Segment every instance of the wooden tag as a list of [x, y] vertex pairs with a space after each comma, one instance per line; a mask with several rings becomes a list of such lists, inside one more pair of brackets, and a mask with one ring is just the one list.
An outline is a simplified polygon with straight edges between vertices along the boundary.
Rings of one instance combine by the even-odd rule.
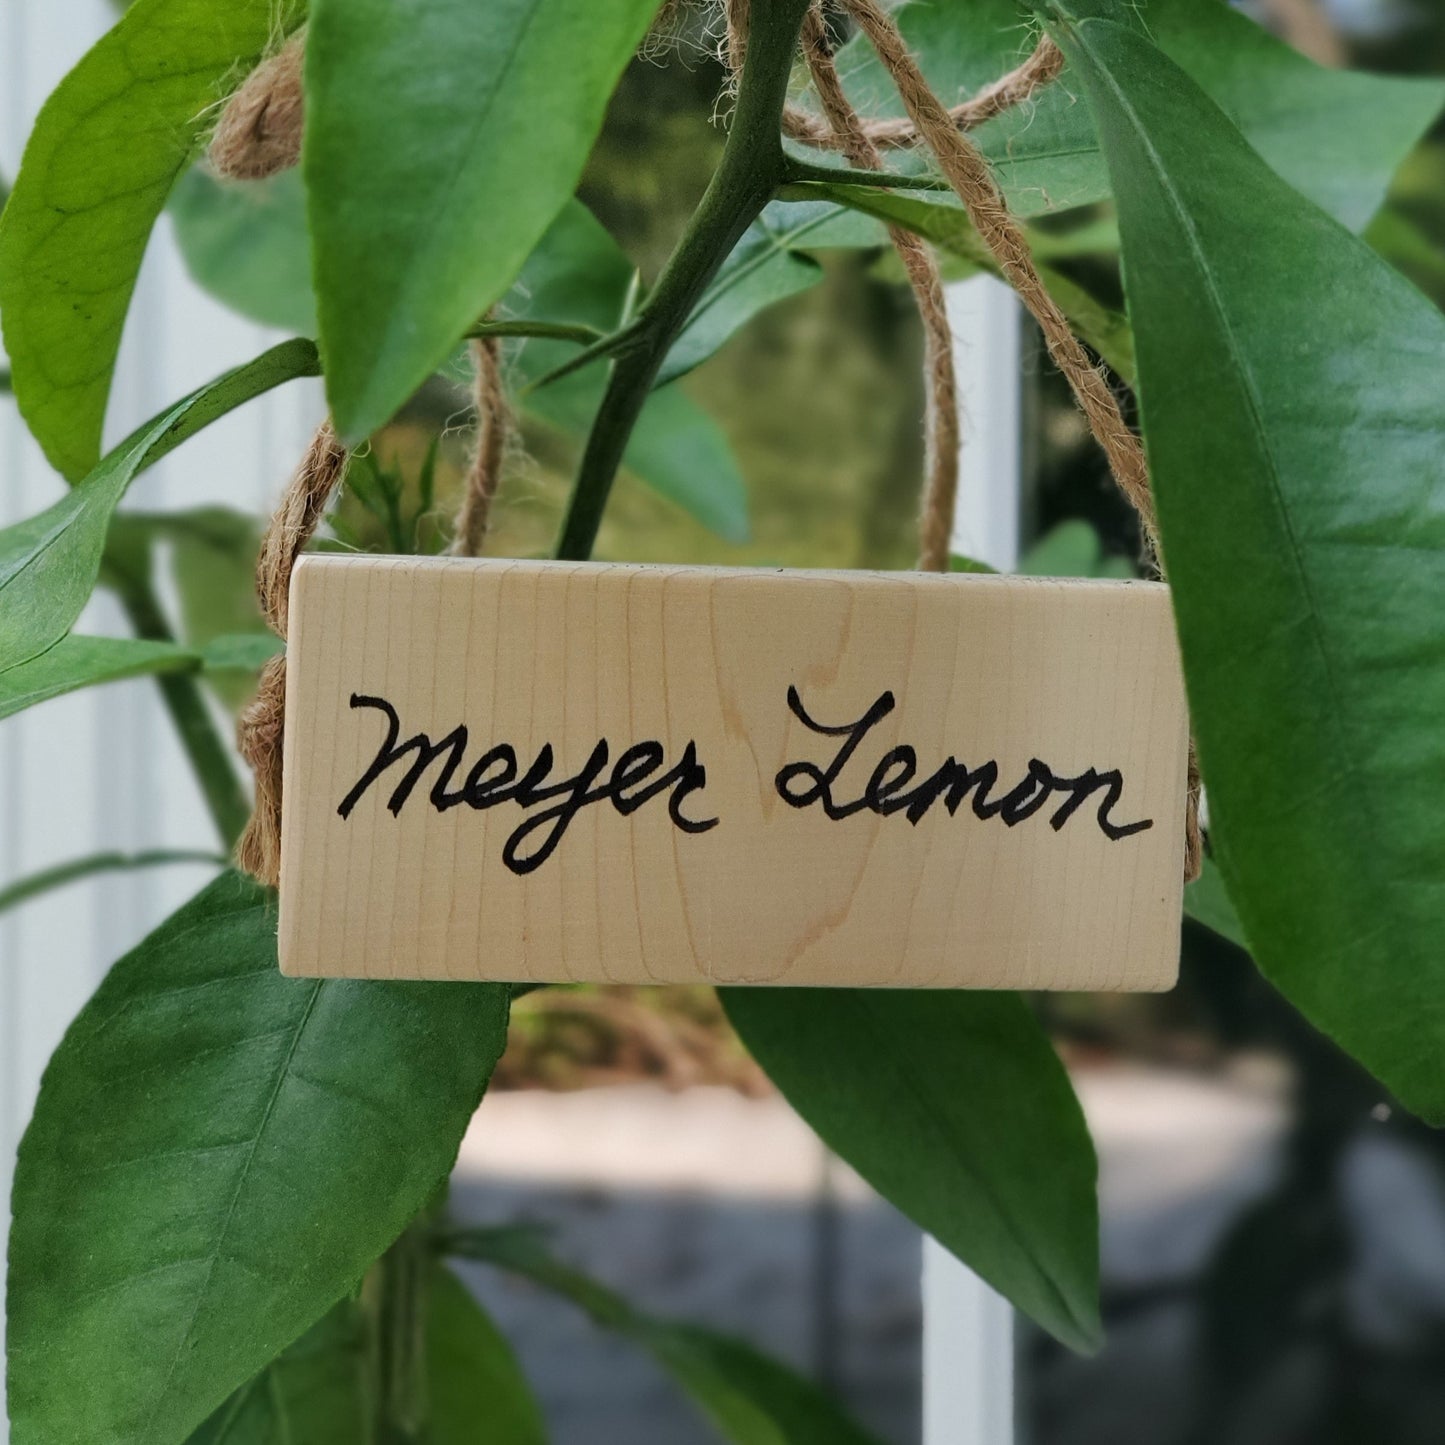
[[291, 975], [531, 981], [676, 982], [1104, 990], [1168, 988], [1177, 976], [1188, 724], [1167, 588], [1155, 584], [910, 574], [831, 573], [445, 559], [305, 557], [292, 577], [286, 711], [280, 937], [282, 967]]

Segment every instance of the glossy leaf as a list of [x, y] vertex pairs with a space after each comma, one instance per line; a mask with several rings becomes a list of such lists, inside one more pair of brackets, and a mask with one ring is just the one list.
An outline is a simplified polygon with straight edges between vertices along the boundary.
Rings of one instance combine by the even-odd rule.
[[[681, 389], [669, 388], [651, 395], [631, 438], [623, 464], [641, 480], [727, 540], [744, 541], [748, 535], [747, 495], [727, 441], [715, 422]], [[632, 266], [606, 231], [580, 203], [572, 202], [558, 217], [500, 308], [502, 316], [586, 325], [610, 331], [621, 319], [633, 276]], [[515, 343], [509, 350], [511, 376], [527, 413], [579, 440], [586, 435], [605, 387], [605, 367], [597, 364], [558, 381], [541, 385], [548, 373], [577, 354], [570, 343], [534, 338]]]
[[[1134, 8], [1158, 46], [1223, 108], [1280, 176], [1357, 231], [1364, 227], [1383, 201], [1390, 176], [1445, 104], [1445, 83], [1435, 80], [1384, 78], [1316, 66], [1220, 0], [1146, 0]], [[1038, 96], [972, 132], [989, 158], [1017, 214], [1032, 216], [1100, 201], [1109, 195], [1109, 175], [1087, 107], [1077, 103], [1078, 83], [1068, 73]], [[1029, 45], [1015, 0], [916, 0], [899, 11], [898, 20], [936, 90], [949, 102], [966, 97], [1019, 62]], [[855, 40], [839, 57], [857, 102], [874, 113], [899, 113], [897, 98], [867, 45]]]
[[1067, 1076], [1027, 1005], [1015, 994], [960, 992], [767, 989], [720, 991], [729, 1018], [750, 1052], [816, 1133], [883, 1195], [1038, 1323], [1075, 1349], [1091, 1349], [1099, 1343], [1096, 1166], [1092, 1142]]
[[[826, 182], [797, 187], [800, 193], [823, 196], [878, 220], [897, 225], [929, 240], [939, 251], [965, 262], [972, 269], [999, 275], [999, 268], [960, 205], [943, 197], [885, 190], [876, 187]], [[1068, 317], [1076, 333], [1087, 342], [1126, 380], [1133, 378], [1133, 338], [1126, 317], [1100, 302], [1077, 282], [1041, 260], [1036, 261], [1041, 280]]]
[[115, 966], [69, 1030], [48, 1068], [17, 1162], [9, 1259], [8, 1391], [15, 1445], [177, 1445], [352, 1287], [443, 1181], [506, 1036], [506, 986], [319, 981], [284, 979], [276, 967], [275, 896], [230, 872], [218, 879]]
[[540, 1409], [510, 1345], [461, 1281], [446, 1267], [438, 1263], [430, 1269], [426, 1282], [428, 1445], [545, 1445], [546, 1433]]
[[304, 189], [299, 169], [292, 168], [266, 180], [239, 182], [217, 179], [200, 167], [193, 167], [180, 181], [167, 204], [179, 250], [194, 281], [226, 305], [264, 325], [314, 339], [317, 329]]
[[108, 528], [116, 506], [134, 477], [214, 420], [289, 379], [318, 374], [316, 349], [309, 341], [286, 342], [204, 386], [137, 431], [113, 451], [81, 482], [47, 510], [0, 532], [0, 673], [41, 654], [62, 638], [78, 618], [96, 583]]
[[[728, 542], [745, 542], [749, 532], [747, 493], [728, 444], [718, 425], [682, 389], [668, 388], [650, 395], [629, 442], [623, 463], [628, 470]], [[525, 406], [530, 414], [576, 438], [583, 438], [600, 401], [606, 375], [594, 368], [529, 394]]]
[[1445, 447], [1445, 316], [1361, 242], [1278, 180], [1220, 111], [1131, 24], [1087, 17], [1057, 27], [1100, 121], [1118, 200], [1129, 301], [1138, 347], [1142, 407], [1192, 709], [1216, 832], [1216, 857], [1260, 967], [1307, 1014], [1428, 1120], [1445, 1123], [1445, 961], [1439, 948], [1440, 879], [1445, 876], [1445, 826], [1437, 800], [1445, 793], [1445, 645], [1438, 617], [1445, 580], [1445, 513], [1440, 504], [1440, 459]]
[[[187, 1445], [379, 1445], [375, 1324], [359, 1299], [344, 1299], [249, 1383], [236, 1392], [189, 1440]], [[539, 1409], [510, 1346], [459, 1280], [447, 1268], [435, 1263], [425, 1279], [426, 1445], [544, 1445], [546, 1437]]]
[[254, 679], [226, 674], [250, 673], [281, 646], [264, 621], [255, 592], [255, 573], [262, 523], [256, 516], [217, 506], [158, 513], [122, 511], [112, 521], [106, 552], [107, 563], [115, 559], [120, 548], [133, 548], [137, 556], [148, 560], [160, 550], [177, 599], [181, 640], [202, 652], [210, 675], [209, 683], [226, 705], [237, 710], [254, 694]]
[[342, 1300], [259, 1374], [239, 1390], [190, 1438], [186, 1445], [377, 1445], [368, 1323], [360, 1302], [350, 1298]]
[[1106, 556], [1099, 532], [1088, 522], [1078, 517], [1061, 522], [1031, 543], [1019, 561], [1017, 572], [1026, 576], [1129, 579], [1137, 576], [1137, 571], [1123, 556]]
[[613, 89], [657, 8], [657, 0], [438, 0], [425, 5], [396, 6], [389, 0], [312, 0], [306, 64], [307, 126], [304, 158], [328, 393], [338, 430], [355, 443], [386, 422], [414, 390], [446, 360], [467, 328], [500, 298], [577, 184]]
[[209, 672], [236, 672], [251, 673], [259, 670], [272, 658], [284, 650], [284, 643], [271, 633], [256, 632], [251, 633], [226, 634], [215, 637], [197, 649], [197, 655], [203, 668]]
[[738, 1445], [877, 1445], [872, 1436], [850, 1419], [827, 1395], [805, 1379], [736, 1338], [698, 1327], [666, 1321], [642, 1312], [605, 1286], [554, 1259], [535, 1229], [503, 1228], [459, 1231], [446, 1242], [451, 1254], [483, 1261], [526, 1277], [578, 1304], [596, 1324], [627, 1339], [651, 1353], [713, 1421], [726, 1440]]
[[289, 0], [236, 0], [220, 7], [210, 0], [138, 0], [56, 88], [40, 112], [0, 225], [0, 309], [17, 402], [32, 431], [57, 469], [73, 481], [89, 472], [99, 459], [103, 420], [122, 328], [150, 231], [229, 78], [254, 64], [274, 37], [295, 22], [299, 7]]
[[162, 849], [130, 853], [110, 851], [85, 856], [26, 876], [0, 889], [0, 913], [48, 892], [102, 873], [175, 865], [202, 864], [224, 867], [228, 861], [224, 856], [197, 850], [178, 850]]
[[841, 246], [851, 247], [887, 244], [884, 229], [827, 202], [783, 203], [772, 203], [746, 232], [707, 289], [666, 358], [656, 385], [663, 386], [706, 360], [759, 312], [820, 282], [823, 271], [810, 252]]
[[200, 663], [195, 653], [174, 643], [127, 638], [95, 637], [69, 634], [44, 652], [15, 667], [0, 672], [0, 718], [7, 717], [42, 702], [79, 689], [138, 676], [195, 669]]
[[1196, 921], [1203, 924], [1228, 941], [1247, 951], [1249, 946], [1219, 869], [1210, 859], [1206, 858], [1199, 878], [1186, 886], [1184, 897], [1184, 912]]

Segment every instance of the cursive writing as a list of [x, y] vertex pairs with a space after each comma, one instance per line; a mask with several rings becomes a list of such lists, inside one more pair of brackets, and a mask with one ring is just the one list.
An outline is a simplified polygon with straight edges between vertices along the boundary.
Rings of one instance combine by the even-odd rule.
[[414, 755], [392, 791], [386, 808], [398, 816], [429, 767], [440, 762], [427, 798], [439, 814], [459, 805], [482, 811], [509, 802], [532, 814], [509, 835], [502, 851], [503, 862], [514, 874], [525, 875], [542, 866], [557, 848], [572, 821], [587, 806], [609, 801], [620, 815], [629, 816], [657, 796], [670, 792], [667, 807], [672, 823], [686, 833], [702, 833], [716, 826], [718, 819], [694, 819], [683, 814], [683, 800], [706, 786], [706, 769], [698, 760], [696, 746], [689, 740], [679, 761], [659, 775], [666, 757], [659, 741], [640, 741], [618, 755], [604, 781], [611, 750], [606, 738], [598, 741], [581, 770], [571, 777], [548, 782], [555, 761], [552, 745], [545, 742], [523, 774], [514, 747], [504, 742], [490, 747], [473, 763], [459, 787], [451, 787], [468, 746], [468, 728], [462, 723], [435, 743], [423, 732], [400, 741], [400, 722], [396, 709], [384, 698], [352, 693], [349, 706], [379, 710], [387, 718], [387, 734], [370, 765], [337, 808], [342, 819], [347, 818], [374, 782], [410, 754]]
[[996, 818], [1011, 828], [1056, 802], [1048, 823], [1058, 832], [1093, 795], [1101, 794], [1096, 811], [1096, 824], [1108, 839], [1116, 841], [1153, 827], [1153, 819], [1118, 824], [1111, 816], [1123, 793], [1123, 776], [1118, 770], [1101, 771], [1092, 767], [1075, 777], [1060, 776], [1038, 758], [1030, 759], [1024, 778], [997, 798], [992, 797], [999, 780], [999, 765], [991, 759], [971, 768], [950, 755], [936, 771], [910, 789], [919, 770], [915, 748], [903, 743], [890, 749], [880, 758], [858, 797], [841, 802], [835, 794], [845, 770], [868, 733], [896, 707], [894, 693], [884, 691], [856, 721], [839, 725], [822, 724], [809, 715], [795, 687], [787, 688], [788, 709], [810, 732], [843, 740], [826, 768], [811, 762], [791, 762], [777, 773], [775, 783], [779, 795], [797, 809], [819, 806], [826, 817], [836, 822], [866, 810], [883, 817], [901, 813], [915, 826], [940, 799], [951, 816], [968, 800], [978, 819]]

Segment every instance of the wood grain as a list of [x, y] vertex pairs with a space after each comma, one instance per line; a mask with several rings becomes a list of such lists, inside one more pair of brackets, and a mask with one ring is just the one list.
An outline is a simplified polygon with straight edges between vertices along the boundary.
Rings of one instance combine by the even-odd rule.
[[[1110, 990], [1166, 989], [1177, 975], [1187, 735], [1185, 703], [1167, 589], [1154, 584], [909, 574], [832, 573], [446, 559], [305, 557], [293, 575], [286, 722], [280, 942], [283, 969], [302, 976]], [[441, 749], [403, 797], [416, 750], [385, 767], [340, 816], [388, 739], [381, 699], [396, 713], [398, 743], [422, 734]], [[607, 757], [544, 862], [535, 857], [552, 826], [538, 816], [565, 803], [604, 739]], [[894, 705], [857, 736], [823, 803], [819, 783], [851, 735], [816, 730], [857, 725], [891, 693]], [[951, 814], [947, 784], [992, 762], [998, 775], [962, 783]], [[505, 743], [517, 758], [508, 796], [505, 752], [482, 756]], [[1149, 828], [1113, 838], [1105, 830], [1149, 820]], [[690, 743], [706, 783], [685, 768]]]

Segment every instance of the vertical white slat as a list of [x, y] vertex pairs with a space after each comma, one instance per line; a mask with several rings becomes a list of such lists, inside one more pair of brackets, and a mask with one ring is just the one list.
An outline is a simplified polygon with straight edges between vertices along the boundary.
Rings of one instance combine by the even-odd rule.
[[[1003, 570], [1012, 570], [1018, 561], [1021, 507], [1022, 338], [1018, 302], [1010, 289], [990, 277], [978, 277], [948, 288], [948, 310], [954, 332], [963, 419], [962, 465], [952, 550]], [[923, 1445], [1011, 1445], [1015, 1438], [1013, 1320], [1011, 1306], [932, 1238], [925, 1240], [923, 1258]]]
[[[75, 694], [0, 723], [0, 885], [67, 859], [109, 848], [215, 847], [217, 839], [152, 683], [142, 680]], [[0, 1183], [7, 1212], [15, 1149], [32, 1108], [42, 1069], [65, 1027], [112, 962], [205, 881], [204, 868], [178, 868], [101, 878], [70, 887], [0, 916]], [[209, 378], [281, 339], [223, 311], [189, 283], [163, 220], [148, 256], [130, 313], [107, 424], [109, 443]], [[208, 429], [139, 481], [128, 504], [153, 509], [221, 503], [252, 512], [269, 507], [322, 410], [317, 386], [294, 383]], [[0, 172], [13, 179], [34, 117], [53, 86], [118, 16], [111, 0], [5, 0], [0, 6]], [[0, 526], [32, 514], [56, 500], [63, 488], [26, 432], [9, 397], [0, 397]], [[80, 622], [84, 630], [124, 632], [115, 601], [100, 594]]]

